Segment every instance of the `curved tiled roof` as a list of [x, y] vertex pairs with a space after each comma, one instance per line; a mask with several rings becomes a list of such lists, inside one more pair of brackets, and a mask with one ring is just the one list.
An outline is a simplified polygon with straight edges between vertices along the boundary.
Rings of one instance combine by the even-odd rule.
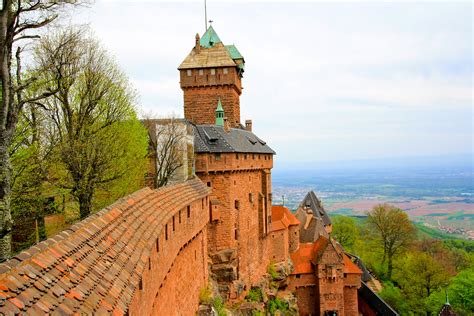
[[266, 143], [251, 132], [240, 128], [230, 128], [229, 132], [226, 132], [222, 126], [212, 125], [194, 125], [195, 130], [194, 147], [196, 153], [203, 153], [207, 152], [212, 153], [228, 153], [232, 152], [247, 153], [252, 153], [275, 154], [275, 153]]
[[59, 234], [24, 251], [0, 266], [0, 313], [9, 314], [22, 313], [43, 315], [49, 313], [70, 314], [75, 313], [96, 314], [115, 312], [122, 314], [126, 312], [150, 256], [157, 234], [174, 213], [188, 204], [207, 195], [209, 190], [200, 180], [196, 179], [157, 190], [145, 188], [121, 200], [65, 230]]

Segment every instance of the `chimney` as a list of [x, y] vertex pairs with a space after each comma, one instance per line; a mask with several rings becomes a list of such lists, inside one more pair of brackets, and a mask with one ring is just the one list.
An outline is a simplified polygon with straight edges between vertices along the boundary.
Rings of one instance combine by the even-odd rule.
[[227, 117], [224, 117], [224, 131], [228, 133], [230, 130], [229, 122]]
[[195, 49], [196, 53], [199, 53], [200, 51], [201, 46], [200, 43], [200, 37], [198, 33], [197, 33], [195, 37]]
[[252, 120], [246, 120], [245, 123], [245, 129], [250, 132], [252, 132]]

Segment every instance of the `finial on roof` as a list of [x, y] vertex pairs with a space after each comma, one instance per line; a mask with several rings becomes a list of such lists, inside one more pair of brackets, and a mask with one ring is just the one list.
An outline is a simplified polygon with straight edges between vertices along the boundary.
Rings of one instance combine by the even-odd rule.
[[224, 126], [224, 108], [223, 110], [222, 104], [220, 98], [218, 100], [218, 104], [215, 113], [216, 123], [214, 123], [218, 126]]
[[200, 37], [198, 33], [197, 33], [195, 37], [195, 49], [198, 54], [200, 51], [201, 46], [200, 43]]

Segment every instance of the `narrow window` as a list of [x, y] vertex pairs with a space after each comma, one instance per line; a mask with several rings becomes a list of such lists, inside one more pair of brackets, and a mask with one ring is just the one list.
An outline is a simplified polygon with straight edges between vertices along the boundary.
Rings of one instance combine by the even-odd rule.
[[192, 71], [193, 70], [189, 69], [187, 71], [187, 76], [192, 76]]
[[221, 153], [215, 153], [215, 160], [217, 161], [221, 160]]
[[247, 158], [247, 154], [244, 154], [244, 160], [248, 159]]
[[296, 278], [300, 279], [299, 278], [302, 276], [300, 274], [296, 274]]
[[179, 210], [179, 222], [181, 225], [181, 210]]
[[173, 216], [172, 219], [172, 227], [174, 233], [175, 230], [175, 216]]
[[143, 283], [141, 278], [140, 277], [139, 284], [139, 289], [142, 290], [143, 288]]
[[228, 74], [228, 68], [223, 68], [223, 74]]
[[204, 73], [203, 69], [199, 69], [199, 74], [201, 77]]
[[149, 267], [148, 267], [150, 271], [151, 269], [151, 258], [148, 258]]
[[168, 224], [165, 224], [165, 240], [168, 240]]
[[159, 244], [159, 238], [157, 238], [156, 241], [156, 252], [159, 252], [160, 249]]
[[237, 161], [239, 158], [239, 154], [237, 152], [236, 157]]
[[216, 69], [212, 68], [211, 69], [211, 75], [215, 75], [216, 73]]
[[208, 188], [209, 187], [211, 187], [211, 182], [209, 180], [207, 183]]
[[187, 209], [187, 217], [190, 218], [191, 212], [190, 206], [188, 204]]
[[252, 159], [255, 160], [255, 154], [252, 154]]
[[253, 203], [253, 193], [249, 193], [249, 202]]
[[234, 232], [235, 237], [234, 235], [236, 241], [238, 238], [238, 232], [237, 228]]
[[239, 200], [235, 200], [234, 203], [235, 210], [236, 208], [238, 210], [240, 205]]

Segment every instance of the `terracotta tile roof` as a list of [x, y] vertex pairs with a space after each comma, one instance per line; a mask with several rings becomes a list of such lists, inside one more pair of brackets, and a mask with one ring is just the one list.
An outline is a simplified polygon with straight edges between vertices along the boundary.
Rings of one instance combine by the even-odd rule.
[[343, 254], [344, 272], [344, 273], [355, 274], [361, 274], [362, 276], [362, 272], [360, 268], [345, 254]]
[[120, 200], [114, 204], [89, 217], [57, 235], [22, 252], [0, 266], [0, 314], [15, 314], [19, 313], [36, 314], [56, 313], [63, 314], [82, 313], [86, 314], [125, 313], [139, 284], [140, 279], [154, 245], [160, 227], [177, 211], [190, 203], [207, 195], [209, 189], [198, 179], [157, 190], [146, 188]]
[[317, 257], [325, 250], [329, 242], [327, 238], [321, 237], [316, 242], [312, 243], [304, 243], [300, 244], [298, 250], [290, 254], [290, 256], [294, 266], [294, 269], [291, 274], [305, 274], [314, 272], [314, 265], [317, 261]]
[[272, 231], [276, 231], [288, 228], [290, 226], [295, 225], [299, 225], [300, 223], [297, 218], [293, 215], [289, 209], [283, 206], [279, 205], [272, 205]]

